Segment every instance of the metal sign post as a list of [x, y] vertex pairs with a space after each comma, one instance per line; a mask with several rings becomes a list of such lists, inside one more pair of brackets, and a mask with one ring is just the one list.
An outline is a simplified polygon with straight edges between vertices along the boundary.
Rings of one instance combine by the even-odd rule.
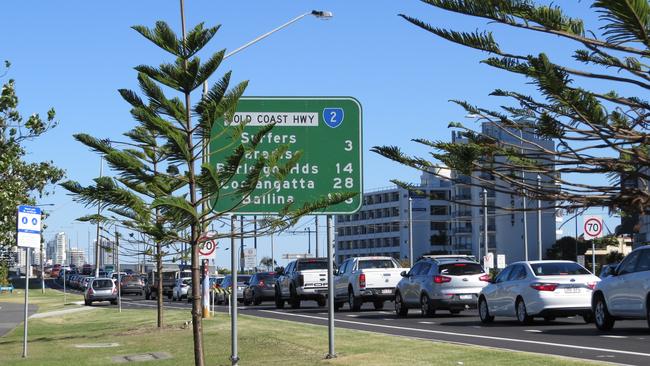
[[20, 205], [17, 211], [17, 246], [25, 248], [26, 252], [25, 275], [25, 288], [24, 311], [24, 326], [23, 349], [22, 358], [27, 357], [28, 314], [29, 288], [30, 264], [30, 249], [36, 249], [41, 247], [41, 224], [42, 214], [39, 207]]
[[199, 258], [202, 266], [201, 270], [202, 276], [201, 288], [202, 318], [210, 318], [210, 303], [209, 298], [210, 294], [209, 277], [209, 260], [214, 260], [216, 253], [216, 249], [218, 244], [214, 238], [218, 235], [216, 231], [209, 231], [202, 234], [199, 239]]
[[599, 216], [589, 215], [584, 217], [584, 224], [583, 226], [585, 239], [592, 239], [592, 269], [592, 273], [596, 274], [596, 264], [595, 243], [593, 239], [599, 238], [603, 236], [603, 227], [604, 227], [602, 218]]
[[237, 332], [237, 270], [238, 264], [237, 259], [237, 255], [235, 235], [236, 216], [232, 214], [231, 219], [231, 277], [232, 281], [231, 288], [231, 297], [229, 307], [231, 310], [231, 362], [233, 366], [237, 366], [239, 359], [238, 355]]
[[334, 341], [334, 306], [335, 308], [334, 299], [334, 276], [333, 272], [334, 260], [333, 256], [334, 254], [334, 229], [332, 223], [332, 215], [327, 215], [327, 247], [328, 269], [328, 336], [329, 344], [328, 353], [326, 357], [328, 359], [334, 358], [336, 357]]

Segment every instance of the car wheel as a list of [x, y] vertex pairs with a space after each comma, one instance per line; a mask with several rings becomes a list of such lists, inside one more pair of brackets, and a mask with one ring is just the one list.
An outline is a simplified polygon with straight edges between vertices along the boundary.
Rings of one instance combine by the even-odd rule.
[[145, 294], [145, 298], [146, 300], [150, 300], [151, 298], [151, 294], [146, 292]]
[[261, 304], [262, 302], [262, 298], [258, 296], [259, 297], [255, 297], [254, 295], [253, 300], [253, 304], [256, 305], [256, 306]]
[[323, 307], [326, 306], [327, 303], [326, 298], [322, 297], [317, 299], [317, 304], [319, 307]]
[[84, 301], [84, 302], [86, 306], [91, 306], [91, 302], [87, 300]]
[[404, 303], [400, 293], [398, 291], [395, 296], [394, 306], [396, 314], [399, 317], [406, 317], [408, 314], [408, 309]]
[[299, 309], [301, 306], [301, 301], [298, 296], [294, 288], [290, 288], [290, 301], [289, 299], [290, 304], [293, 309]]
[[110, 301], [111, 305], [117, 305], [118, 304], [117, 300], [112, 300]]
[[187, 303], [192, 303], [192, 298], [187, 297]]
[[336, 312], [340, 311], [342, 307], [345, 304], [342, 302], [335, 302], [334, 307], [334, 311], [336, 311]]
[[245, 299], [244, 298], [243, 303], [245, 306], [249, 306], [251, 304], [251, 300]]
[[614, 325], [615, 321], [608, 311], [607, 306], [604, 299], [602, 295], [600, 295], [595, 299], [594, 312], [594, 320], [597, 328], [602, 331], [607, 331], [612, 329]]
[[375, 301], [374, 303], [373, 301], [374, 309], [377, 310], [383, 310], [384, 306], [384, 301]]
[[584, 314], [582, 316], [583, 320], [586, 324], [593, 323], [594, 321], [594, 316], [592, 312], [588, 312], [590, 313]]
[[353, 292], [350, 288], [348, 296], [348, 302], [350, 310], [351, 311], [359, 311], [362, 305], [362, 304], [361, 300], [357, 297], [355, 297]]
[[456, 315], [460, 314], [461, 310], [457, 309], [451, 309], [449, 310], [450, 314], [455, 315]]
[[436, 310], [432, 303], [432, 302], [428, 296], [428, 295], [424, 294], [421, 296], [420, 303], [421, 316], [426, 317], [434, 316]]
[[517, 319], [520, 324], [528, 324], [532, 321], [532, 317], [528, 315], [525, 303], [520, 297], [515, 304], [516, 315]]
[[481, 322], [485, 324], [490, 323], [494, 320], [494, 316], [490, 315], [488, 306], [487, 301], [484, 297], [481, 297], [479, 301], [479, 306], [478, 304], [479, 311], [479, 315]]
[[280, 291], [276, 289], [275, 294], [275, 305], [277, 309], [283, 309], [284, 307], [285, 301], [281, 298]]
[[556, 318], [555, 316], [545, 316], [544, 318], [545, 322], [551, 322], [557, 319]]

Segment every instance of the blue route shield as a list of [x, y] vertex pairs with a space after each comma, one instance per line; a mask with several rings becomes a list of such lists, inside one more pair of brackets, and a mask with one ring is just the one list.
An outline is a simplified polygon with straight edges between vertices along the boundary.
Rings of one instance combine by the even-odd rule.
[[341, 125], [344, 119], [344, 110], [341, 108], [323, 108], [323, 117], [325, 124], [332, 128], [335, 128]]

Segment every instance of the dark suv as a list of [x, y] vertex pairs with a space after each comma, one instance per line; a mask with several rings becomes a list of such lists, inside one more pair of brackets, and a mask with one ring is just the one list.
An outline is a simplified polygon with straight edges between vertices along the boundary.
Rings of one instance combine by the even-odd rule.
[[253, 275], [250, 280], [248, 286], [244, 289], [243, 300], [244, 305], [249, 305], [252, 303], [255, 305], [259, 305], [263, 301], [274, 300], [275, 278], [275, 272], [261, 272]]

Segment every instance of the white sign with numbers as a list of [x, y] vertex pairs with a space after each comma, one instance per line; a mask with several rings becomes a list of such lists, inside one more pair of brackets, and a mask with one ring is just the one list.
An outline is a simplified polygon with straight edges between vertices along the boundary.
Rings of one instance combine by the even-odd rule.
[[17, 226], [17, 245], [20, 247], [34, 248], [35, 249], [40, 248], [41, 242], [41, 211], [39, 207], [20, 205], [17, 214], [18, 219]]
[[590, 215], [588, 216], [584, 216], [583, 225], [585, 239], [590, 239], [599, 238], [603, 236], [603, 226], [604, 226], [602, 218], [599, 216]]

